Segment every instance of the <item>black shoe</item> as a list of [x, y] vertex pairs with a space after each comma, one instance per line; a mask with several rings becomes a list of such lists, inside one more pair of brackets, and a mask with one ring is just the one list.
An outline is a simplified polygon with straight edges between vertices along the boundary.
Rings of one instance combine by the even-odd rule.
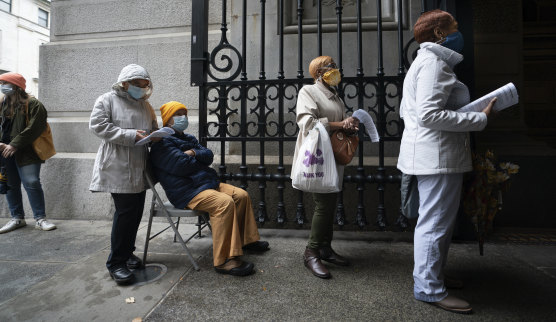
[[133, 278], [133, 274], [125, 267], [119, 267], [109, 271], [111, 276], [115, 281], [118, 285], [123, 285], [129, 283]]
[[137, 269], [141, 267], [142, 267], [142, 260], [138, 257], [136, 255], [132, 254], [130, 258], [126, 261], [126, 265], [128, 269]]
[[269, 250], [269, 243], [266, 241], [257, 241], [243, 246], [242, 248], [245, 250], [262, 252], [265, 251]]
[[227, 260], [224, 264], [214, 267], [215, 271], [221, 274], [227, 274], [235, 276], [246, 276], [250, 275], [254, 273], [254, 264], [249, 262], [243, 261], [237, 258], [232, 258]]

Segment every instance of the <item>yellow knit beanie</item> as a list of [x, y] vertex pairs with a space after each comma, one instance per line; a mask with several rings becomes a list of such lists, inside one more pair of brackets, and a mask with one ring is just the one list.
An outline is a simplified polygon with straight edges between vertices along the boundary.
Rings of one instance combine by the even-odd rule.
[[187, 109], [185, 105], [179, 102], [175, 101], [171, 101], [166, 103], [160, 107], [161, 115], [163, 122], [163, 126], [166, 126], [168, 122], [173, 116], [177, 111], [183, 109], [187, 111]]

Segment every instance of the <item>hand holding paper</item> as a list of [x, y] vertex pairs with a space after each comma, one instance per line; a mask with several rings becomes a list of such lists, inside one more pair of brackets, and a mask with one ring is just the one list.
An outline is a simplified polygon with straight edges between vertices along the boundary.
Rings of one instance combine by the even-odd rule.
[[175, 132], [172, 128], [168, 127], [164, 127], [152, 133], [151, 134], [143, 139], [136, 142], [135, 145], [143, 145], [148, 143], [151, 142], [151, 138], [165, 137], [174, 134]]
[[518, 95], [517, 91], [513, 83], [508, 83], [507, 85], [503, 86], [492, 92], [462, 107], [455, 111], [460, 112], [479, 112], [483, 111], [494, 97], [497, 97], [497, 100], [493, 107], [494, 112], [498, 112], [516, 104], [519, 102]]

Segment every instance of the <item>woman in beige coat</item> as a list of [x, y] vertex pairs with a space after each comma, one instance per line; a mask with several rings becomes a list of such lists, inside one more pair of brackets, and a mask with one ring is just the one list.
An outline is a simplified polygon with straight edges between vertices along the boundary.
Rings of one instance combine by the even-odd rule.
[[[332, 58], [328, 56], [319, 56], [310, 62], [309, 71], [316, 83], [312, 85], [306, 85], [299, 91], [296, 110], [297, 114], [297, 123], [300, 130], [298, 135], [294, 157], [294, 161], [301, 146], [309, 131], [319, 122], [325, 127], [329, 134], [336, 129], [357, 130], [359, 121], [352, 117], [345, 117], [345, 105], [333, 87], [337, 86], [341, 79], [341, 75]], [[304, 254], [304, 264], [315, 276], [328, 279], [331, 275], [326, 266], [322, 264], [321, 259], [338, 265], [349, 266], [349, 260], [335, 253], [331, 246], [333, 234], [333, 224], [337, 198], [337, 193], [313, 193], [315, 208], [312, 221], [310, 238]], [[339, 180], [343, 180], [343, 166], [337, 165]]]
[[135, 146], [135, 142], [144, 138], [147, 133], [158, 128], [154, 111], [148, 100], [152, 92], [152, 83], [146, 70], [140, 66], [132, 64], [123, 68], [111, 91], [100, 96], [95, 103], [90, 118], [89, 128], [97, 136], [102, 139], [95, 161], [91, 183], [89, 189], [94, 192], [106, 192], [111, 193], [115, 207], [111, 237], [111, 251], [106, 264], [112, 278], [119, 284], [124, 284], [131, 281], [133, 276], [129, 269], [137, 268], [142, 266], [140, 259], [133, 254], [135, 241], [138, 228], [142, 216], [145, 199], [146, 184], [144, 177], [148, 153], [146, 145]]

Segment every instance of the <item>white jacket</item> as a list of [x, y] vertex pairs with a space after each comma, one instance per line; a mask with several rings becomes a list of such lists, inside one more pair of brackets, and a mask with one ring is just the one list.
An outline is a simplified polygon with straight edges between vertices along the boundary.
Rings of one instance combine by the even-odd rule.
[[456, 52], [435, 43], [426, 42], [421, 44], [420, 49], [404, 80], [402, 101], [400, 107], [400, 115], [404, 120], [405, 128], [403, 133], [397, 167], [404, 173], [415, 175], [425, 175], [455, 173], [471, 172], [472, 168], [468, 131], [481, 131], [487, 125], [487, 117], [485, 113], [479, 112], [471, 112], [461, 113], [453, 111], [469, 102], [469, 92], [466, 86], [457, 79], [453, 71], [453, 67], [463, 60], [463, 56]]
[[123, 69], [117, 83], [113, 85], [113, 90], [100, 96], [96, 101], [92, 111], [89, 126], [90, 130], [102, 140], [96, 156], [90, 188], [91, 191], [100, 191], [114, 193], [139, 193], [146, 189], [143, 173], [145, 171], [148, 153], [146, 145], [140, 146], [135, 146], [136, 130], [150, 131], [157, 128], [156, 118], [153, 109], [147, 100], [149, 93], [142, 99], [136, 100], [120, 87], [121, 82], [137, 78], [150, 79], [147, 73], [142, 67], [135, 65], [129, 65]]

